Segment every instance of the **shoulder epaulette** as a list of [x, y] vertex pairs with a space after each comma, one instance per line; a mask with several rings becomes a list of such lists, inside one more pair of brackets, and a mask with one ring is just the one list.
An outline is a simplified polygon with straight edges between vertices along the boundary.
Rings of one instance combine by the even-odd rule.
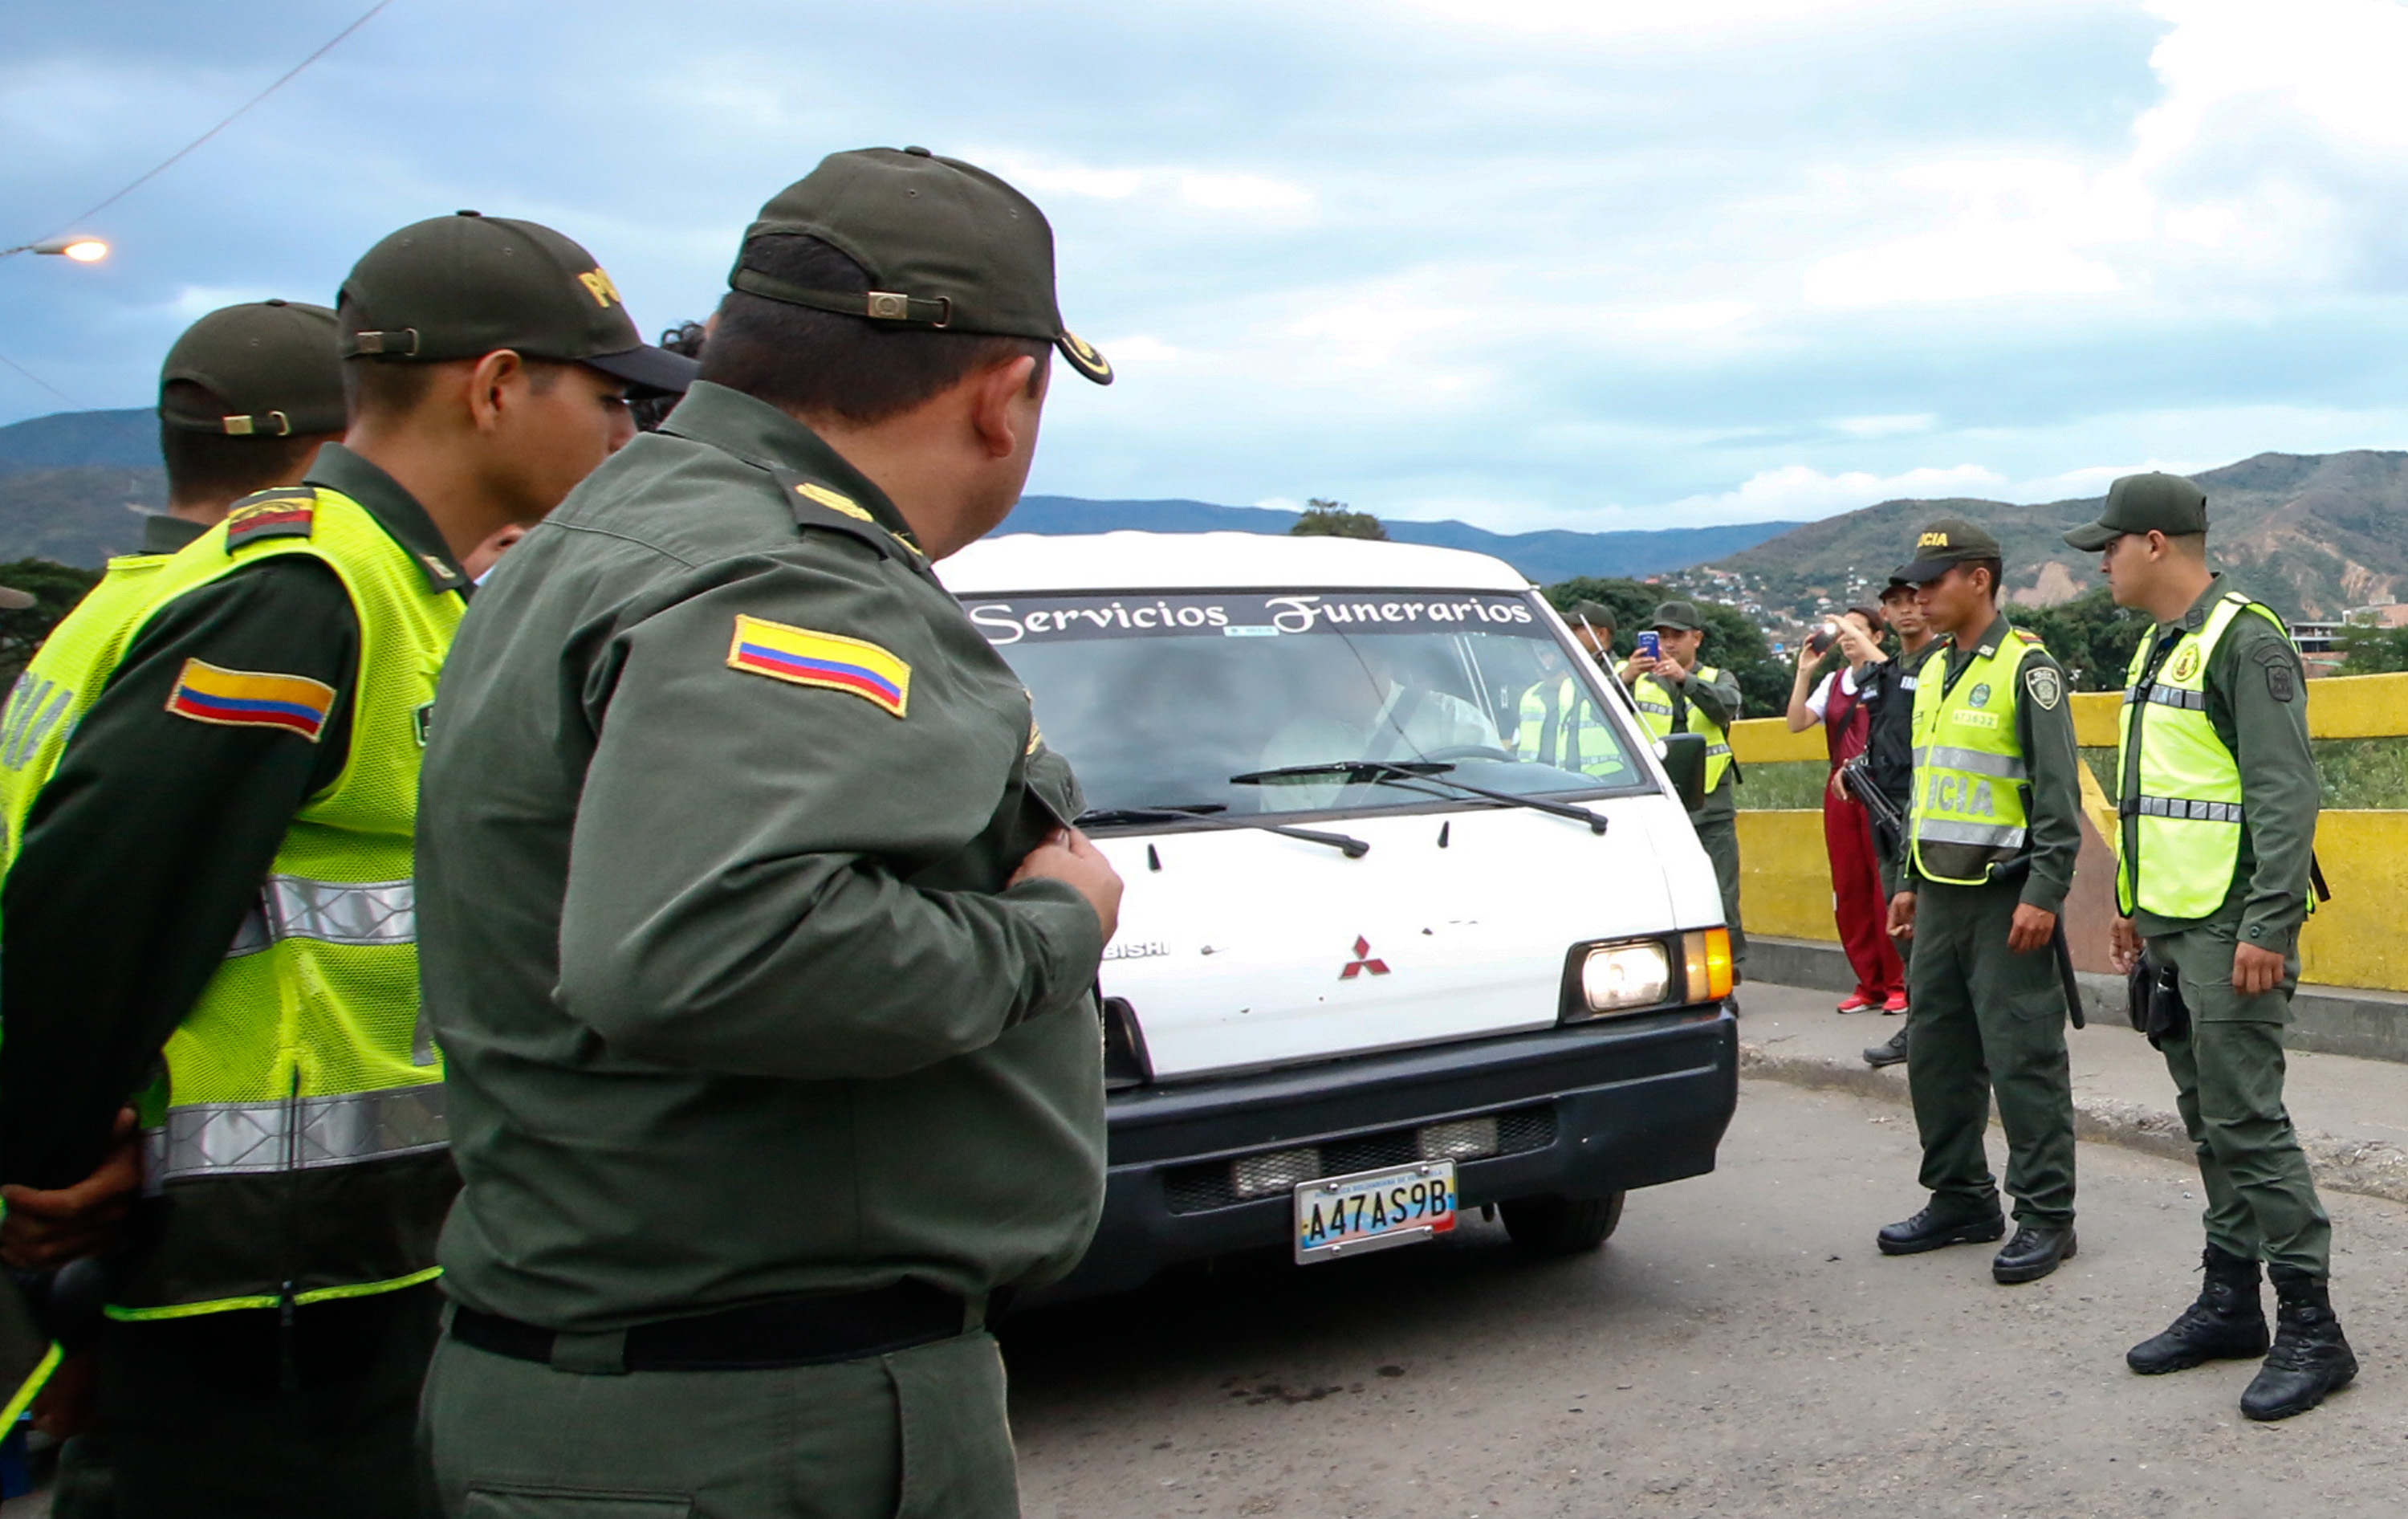
[[2043, 640], [2036, 634], [2019, 627], [2011, 627], [2011, 634], [2030, 645], [2046, 652]]
[[230, 554], [252, 543], [265, 539], [286, 537], [308, 538], [313, 535], [316, 492], [308, 487], [292, 487], [258, 492], [236, 502], [224, 519], [226, 550]]
[[906, 536], [890, 531], [867, 509], [843, 493], [787, 471], [772, 470], [788, 510], [798, 527], [832, 531], [864, 543], [884, 559], [898, 559], [916, 569], [924, 568], [925, 553]]

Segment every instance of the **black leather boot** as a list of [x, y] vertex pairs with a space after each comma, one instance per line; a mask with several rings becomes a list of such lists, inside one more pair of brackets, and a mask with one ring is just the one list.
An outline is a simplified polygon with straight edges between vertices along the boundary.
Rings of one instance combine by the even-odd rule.
[[1945, 1205], [1936, 1197], [1932, 1203], [1909, 1219], [1882, 1227], [1877, 1236], [1877, 1247], [1883, 1254], [1896, 1255], [1924, 1253], [1956, 1244], [1998, 1240], [2004, 1233], [2004, 1220], [1994, 1200], [1986, 1211], [1960, 1202]]
[[1907, 1044], [1910, 1027], [1902, 1025], [1890, 1039], [1882, 1044], [1865, 1049], [1862, 1054], [1869, 1066], [1877, 1068], [1904, 1062], [1908, 1057]]
[[2016, 1234], [1993, 1260], [1993, 1280], [2002, 1284], [2016, 1284], [2038, 1280], [2054, 1272], [2062, 1261], [2078, 1254], [2078, 1240], [2071, 1225], [2059, 1227], [2020, 1223]]
[[2166, 1330], [2128, 1351], [2128, 1365], [2140, 1375], [2156, 1375], [2188, 1369], [2211, 1360], [2262, 1357], [2268, 1352], [2269, 1332], [2261, 1303], [2258, 1263], [2234, 1256], [2211, 1244], [2203, 1252], [2204, 1283], [2199, 1297]]
[[2327, 1282], [2293, 1268], [2274, 1267], [2270, 1271], [2278, 1298], [2276, 1334], [2263, 1366], [2241, 1397], [2243, 1415], [2255, 1421], [2281, 1420], [2307, 1411], [2355, 1378], [2358, 1368], [2329, 1303]]

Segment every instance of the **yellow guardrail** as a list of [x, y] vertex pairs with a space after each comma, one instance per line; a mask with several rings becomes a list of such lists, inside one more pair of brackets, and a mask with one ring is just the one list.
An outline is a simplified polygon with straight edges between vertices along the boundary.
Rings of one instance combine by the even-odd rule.
[[[2408, 992], [2408, 938], [2399, 931], [2408, 915], [2408, 811], [2328, 810], [2319, 820], [2316, 851], [2335, 895], [2311, 920], [2300, 945], [2304, 979], [2323, 984]], [[1744, 920], [1753, 933], [1836, 941], [1828, 859], [1818, 810], [1743, 811], [1739, 816]], [[2318, 739], [2408, 737], [2408, 674], [2315, 680], [2308, 683], [2310, 734]], [[1732, 727], [1732, 750], [1743, 765], [1825, 760], [1828, 752], [1819, 727], [1793, 735], [1781, 718], [1744, 720]], [[2095, 693], [2071, 697], [2079, 742], [2086, 747], [2111, 747], [2116, 742], [2120, 693]], [[2098, 847], [2086, 848], [2084, 870], [2112, 869], [2113, 808], [2086, 768], [2083, 791]]]

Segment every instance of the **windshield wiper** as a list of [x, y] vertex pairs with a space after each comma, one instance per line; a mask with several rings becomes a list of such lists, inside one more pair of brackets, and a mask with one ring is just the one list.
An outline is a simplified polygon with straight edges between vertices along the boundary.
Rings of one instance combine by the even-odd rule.
[[1202, 824], [1211, 827], [1265, 831], [1340, 849], [1348, 858], [1359, 858], [1369, 852], [1369, 843], [1352, 837], [1259, 821], [1215, 816], [1222, 809], [1219, 804], [1193, 807], [1154, 806], [1092, 810], [1080, 815], [1074, 822], [1080, 827], [1107, 826], [1153, 821], [1175, 821]]
[[1584, 808], [1481, 787], [1450, 778], [1455, 765], [1442, 762], [1389, 762], [1371, 759], [1291, 766], [1240, 774], [1229, 778], [1230, 784], [1259, 784], [1343, 773], [1351, 783], [1383, 783], [1445, 799], [1446, 794], [1409, 782], [1429, 781], [1466, 793], [1510, 805], [1523, 807], [1584, 823], [1596, 836], [1606, 833], [1609, 820]]

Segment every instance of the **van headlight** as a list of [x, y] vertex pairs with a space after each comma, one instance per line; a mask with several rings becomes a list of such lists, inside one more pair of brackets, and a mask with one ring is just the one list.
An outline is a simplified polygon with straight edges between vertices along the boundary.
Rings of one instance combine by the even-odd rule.
[[1589, 946], [1580, 964], [1578, 979], [1582, 1003], [1591, 1015], [1658, 1007], [1668, 999], [1673, 966], [1666, 946], [1658, 940]]

